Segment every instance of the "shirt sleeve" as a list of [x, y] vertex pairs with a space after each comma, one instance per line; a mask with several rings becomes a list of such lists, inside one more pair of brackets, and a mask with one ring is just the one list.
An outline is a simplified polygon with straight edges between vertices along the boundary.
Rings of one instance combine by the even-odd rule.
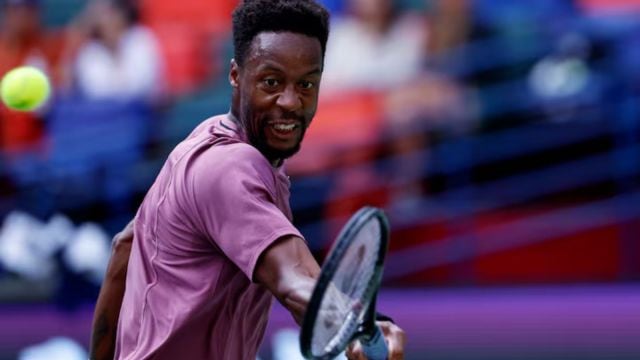
[[257, 150], [245, 144], [236, 144], [222, 156], [203, 156], [193, 167], [193, 190], [197, 224], [206, 237], [226, 255], [248, 278], [252, 279], [255, 266], [260, 255], [268, 246], [281, 237], [288, 235], [302, 236], [279, 207], [276, 200], [277, 189], [271, 166]]

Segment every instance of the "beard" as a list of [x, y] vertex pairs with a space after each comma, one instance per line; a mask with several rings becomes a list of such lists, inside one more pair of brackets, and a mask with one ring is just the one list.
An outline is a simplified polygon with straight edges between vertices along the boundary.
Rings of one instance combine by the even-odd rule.
[[[300, 150], [301, 146], [301, 139], [292, 147], [285, 149], [281, 149], [275, 148], [269, 145], [265, 135], [266, 125], [261, 127], [260, 131], [258, 131], [255, 137], [253, 133], [248, 136], [250, 141], [252, 145], [258, 149], [265, 157], [271, 161], [280, 159], [281, 160], [287, 159], [295, 154]], [[304, 135], [304, 128], [303, 133]]]
[[282, 160], [286, 159], [294, 155], [300, 150], [302, 140], [306, 131], [305, 120], [300, 117], [291, 115], [283, 117], [287, 118], [295, 118], [299, 123], [302, 128], [300, 138], [294, 146], [284, 149], [275, 148], [269, 144], [266, 134], [269, 123], [272, 119], [268, 114], [263, 115], [256, 121], [253, 113], [249, 107], [246, 111], [245, 123], [246, 133], [249, 143], [259, 150], [269, 161]]

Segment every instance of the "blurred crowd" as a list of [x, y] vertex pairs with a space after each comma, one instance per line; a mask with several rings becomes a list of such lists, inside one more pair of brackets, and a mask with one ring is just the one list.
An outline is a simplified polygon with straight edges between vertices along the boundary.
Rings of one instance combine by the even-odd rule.
[[[412, 213], [416, 202], [439, 185], [424, 181], [430, 146], [441, 138], [488, 131], [538, 119], [560, 123], [583, 117], [581, 110], [612, 94], [611, 79], [594, 70], [592, 66], [611, 55], [616, 59], [611, 65], [632, 91], [637, 91], [639, 70], [633, 59], [640, 59], [640, 53], [627, 47], [640, 39], [635, 16], [639, 1], [551, 0], [503, 1], [495, 0], [323, 0], [332, 13], [332, 28], [326, 55], [319, 110], [300, 153], [287, 164], [291, 176], [304, 180], [321, 173], [322, 178], [294, 183], [293, 207], [299, 222], [343, 217], [365, 203]], [[0, 106], [0, 218], [5, 219], [5, 228], [15, 227], [8, 213], [19, 210], [45, 223], [61, 212], [78, 224], [96, 220], [107, 234], [113, 234], [130, 219], [169, 150], [199, 122], [207, 116], [227, 111], [229, 91], [226, 78], [230, 56], [230, 14], [238, 0], [64, 0], [0, 0], [0, 75], [19, 65], [32, 65], [46, 71], [54, 87], [54, 97], [37, 113], [19, 113]], [[67, 10], [63, 26], [47, 23], [46, 11], [65, 5]], [[328, 241], [331, 229], [309, 234], [312, 241]], [[583, 31], [583, 19], [597, 20], [596, 30]], [[535, 100], [535, 111], [517, 109]], [[610, 44], [609, 38], [625, 40]], [[388, 159], [381, 164], [374, 159]]]
[[[136, 175], [138, 165], [148, 159], [160, 159], [193, 124], [203, 119], [166, 119], [176, 103], [203, 89], [213, 88], [206, 116], [225, 111], [226, 96], [225, 81], [230, 52], [230, 14], [238, 0], [214, 1], [89, 0], [76, 3], [63, 26], [48, 26], [44, 11], [51, 8], [45, 0], [2, 0], [0, 51], [0, 74], [20, 65], [36, 66], [47, 73], [54, 87], [54, 95], [46, 107], [35, 113], [19, 113], [1, 106], [0, 121], [1, 180], [7, 196], [1, 213], [17, 208], [45, 219], [58, 211], [71, 212], [72, 217], [83, 221], [98, 217], [113, 219], [113, 229], [135, 210], [136, 198], [154, 174]], [[424, 128], [426, 119], [433, 124], [466, 129], [469, 117], [468, 89], [433, 66], [435, 56], [463, 43], [468, 35], [466, 0], [440, 1], [345, 0], [325, 2], [333, 14], [332, 34], [326, 58], [320, 110], [301, 155], [288, 166], [291, 174], [303, 176], [373, 158], [381, 152], [406, 153], [424, 146], [428, 140], [419, 129]], [[388, 182], [400, 200], [421, 193], [420, 186], [404, 179], [417, 177], [415, 164], [425, 160], [420, 156], [399, 161]], [[369, 169], [358, 174], [351, 174], [332, 180], [332, 192], [350, 191], [377, 173]], [[167, 129], [178, 129], [177, 134], [167, 134]], [[142, 178], [140, 188], [136, 187], [135, 178]], [[385, 149], [377, 145], [384, 137]]]

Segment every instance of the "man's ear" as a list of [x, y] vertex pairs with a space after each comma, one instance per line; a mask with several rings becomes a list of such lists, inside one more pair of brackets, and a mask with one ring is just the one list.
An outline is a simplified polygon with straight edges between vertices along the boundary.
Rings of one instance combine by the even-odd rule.
[[239, 74], [239, 67], [235, 59], [232, 59], [231, 62], [229, 74], [229, 81], [231, 85], [233, 88], [237, 88], [239, 84], [239, 78], [238, 80]]

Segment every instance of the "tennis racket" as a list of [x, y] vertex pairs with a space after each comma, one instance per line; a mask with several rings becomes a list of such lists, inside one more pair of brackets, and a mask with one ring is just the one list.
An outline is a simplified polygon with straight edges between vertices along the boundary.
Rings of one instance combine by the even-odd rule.
[[345, 350], [349, 343], [357, 339], [362, 343], [365, 354], [369, 360], [385, 360], [388, 354], [388, 349], [380, 329], [375, 323], [375, 303], [382, 275], [385, 255], [387, 250], [389, 235], [388, 221], [381, 210], [371, 207], [363, 207], [354, 214], [340, 232], [323, 265], [305, 314], [300, 336], [301, 353], [308, 359], [331, 359]]

